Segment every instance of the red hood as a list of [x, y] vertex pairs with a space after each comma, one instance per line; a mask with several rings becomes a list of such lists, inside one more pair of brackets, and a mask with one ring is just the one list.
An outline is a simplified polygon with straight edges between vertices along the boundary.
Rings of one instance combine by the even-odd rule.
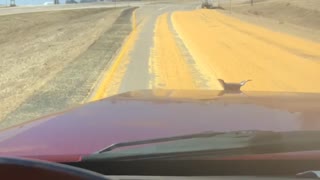
[[29, 157], [54, 161], [78, 161], [84, 155], [88, 155], [114, 143], [172, 136], [211, 131], [265, 130], [270, 131], [285, 131], [320, 130], [320, 96], [316, 94], [295, 94], [253, 93], [225, 95], [215, 91], [176, 91], [155, 90], [151, 91], [139, 91], [122, 94], [84, 105], [66, 112], [36, 120], [0, 132], [0, 156], [18, 156]]

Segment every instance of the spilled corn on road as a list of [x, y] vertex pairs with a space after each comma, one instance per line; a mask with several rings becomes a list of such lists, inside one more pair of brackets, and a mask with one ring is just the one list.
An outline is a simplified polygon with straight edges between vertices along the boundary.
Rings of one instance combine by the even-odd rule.
[[[104, 85], [104, 97], [124, 92], [143, 89], [207, 89], [218, 90], [223, 89], [216, 79], [223, 79], [227, 82], [237, 82], [248, 79], [253, 80], [245, 86], [243, 90], [252, 91], [274, 91], [297, 92], [320, 92], [320, 44], [286, 34], [272, 31], [268, 29], [244, 22], [215, 10], [197, 9], [198, 3], [172, 4], [163, 5], [150, 5], [136, 10], [134, 20], [136, 24], [135, 32], [124, 45], [126, 53], [119, 60], [121, 64], [113, 73], [109, 83]], [[132, 44], [127, 47], [126, 43]]]
[[[320, 86], [319, 82], [320, 72], [320, 44], [311, 42], [284, 34], [277, 33], [257, 26], [242, 22], [239, 20], [227, 16], [215, 11], [205, 10], [198, 10], [190, 12], [177, 12], [173, 14], [174, 23], [177, 30], [196, 60], [199, 65], [206, 66], [212, 75], [231, 82], [247, 79], [254, 80], [244, 88], [247, 90], [272, 91], [311, 92], [320, 92]], [[192, 24], [189, 22], [196, 22]]]

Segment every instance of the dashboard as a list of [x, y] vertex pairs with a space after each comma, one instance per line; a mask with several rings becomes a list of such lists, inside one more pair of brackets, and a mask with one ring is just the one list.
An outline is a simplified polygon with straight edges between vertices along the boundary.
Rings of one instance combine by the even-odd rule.
[[[300, 180], [312, 178], [319, 178], [316, 174], [320, 175], [319, 171], [309, 171], [298, 174], [298, 176], [294, 174], [291, 176], [262, 176], [248, 176], [244, 175], [238, 176], [232, 176], [228, 175], [222, 176], [212, 176], [198, 175], [194, 176], [190, 175], [186, 176], [181, 176], [176, 175], [172, 176], [164, 175], [141, 175], [137, 176], [129, 175], [102, 175], [106, 173], [96, 173], [100, 171], [91, 171], [86, 168], [82, 168], [76, 167], [69, 165], [29, 159], [10, 157], [0, 157], [0, 171], [2, 179], [9, 179], [13, 180], [18, 179], [48, 179], [46, 180], [54, 179], [58, 179], [62, 180], [66, 179], [71, 180], [79, 180], [84, 179], [101, 180], [105, 179], [118, 180], [157, 180], [161, 179], [168, 180], [202, 180], [211, 179], [216, 180], [217, 179], [225, 180], [233, 180], [237, 179], [244, 180], [274, 180], [278, 179], [281, 180], [298, 179]], [[153, 168], [159, 168], [162, 166], [153, 166]], [[171, 173], [173, 173], [178, 169], [173, 169]], [[113, 167], [114, 166], [121, 167], [114, 163]], [[120, 170], [117, 172], [121, 172], [121, 168]]]
[[303, 180], [310, 180], [309, 178], [305, 178], [285, 177], [266, 177], [246, 176], [195, 176], [191, 177], [183, 176], [104, 176], [108, 179], [115, 180], [210, 180], [208, 179], [213, 180], [290, 180], [294, 179]]

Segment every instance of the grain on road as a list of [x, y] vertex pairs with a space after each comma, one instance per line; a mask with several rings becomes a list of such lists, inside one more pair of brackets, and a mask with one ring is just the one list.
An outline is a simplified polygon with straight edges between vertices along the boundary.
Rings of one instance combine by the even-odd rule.
[[320, 44], [285, 34], [271, 31], [261, 27], [243, 22], [235, 18], [230, 17], [216, 11], [208, 10], [195, 10], [193, 11], [172, 13], [176, 29], [200, 66], [207, 66], [212, 74], [226, 81], [238, 82], [247, 79], [254, 80], [243, 88], [246, 90], [267, 91], [311, 92], [320, 92], [320, 86], [319, 80], [320, 74]]
[[150, 82], [151, 88], [179, 89], [193, 89], [197, 88], [196, 82], [193, 77], [192, 73], [187, 64], [181, 50], [178, 46], [172, 33], [169, 28], [168, 13], [167, 13], [160, 16], [157, 21], [155, 28], [154, 41], [154, 45], [151, 58], [149, 62], [150, 64], [150, 74], [154, 74], [154, 79]]

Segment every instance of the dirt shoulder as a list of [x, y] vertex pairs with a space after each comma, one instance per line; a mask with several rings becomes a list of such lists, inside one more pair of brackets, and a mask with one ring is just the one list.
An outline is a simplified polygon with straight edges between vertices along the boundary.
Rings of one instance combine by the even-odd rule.
[[[319, 42], [320, 40], [320, 0], [255, 0], [254, 6], [251, 6], [250, 1], [246, 0], [247, 1], [236, 1], [232, 6], [232, 16], [236, 17], [248, 22], [257, 24], [268, 28], [277, 31], [287, 33], [304, 38], [314, 41]], [[221, 3], [222, 7], [226, 10], [221, 11], [229, 15], [230, 6], [226, 3]]]
[[86, 98], [99, 75], [113, 56], [114, 52], [121, 46], [122, 41], [131, 29], [130, 20], [131, 14], [123, 15], [123, 9], [88, 9], [84, 10], [60, 11], [4, 16], [0, 16], [0, 26], [5, 28], [0, 28], [0, 55], [1, 59], [0, 64], [0, 74], [1, 82], [0, 99], [1, 123], [0, 128], [2, 128], [44, 115], [45, 114], [60, 111], [80, 103]]

